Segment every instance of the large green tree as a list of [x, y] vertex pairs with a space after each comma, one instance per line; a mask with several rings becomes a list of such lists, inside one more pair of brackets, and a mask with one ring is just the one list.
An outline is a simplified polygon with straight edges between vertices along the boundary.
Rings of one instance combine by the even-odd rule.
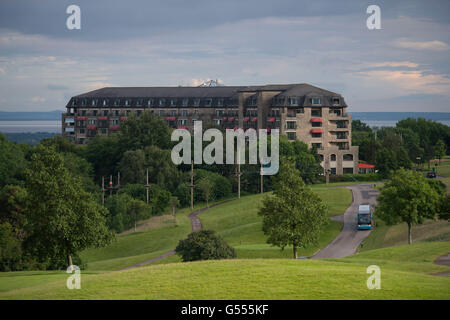
[[389, 225], [397, 224], [403, 222], [407, 223], [408, 227], [408, 244], [412, 243], [411, 229], [414, 224], [422, 224], [426, 218], [435, 218], [440, 210], [442, 202], [442, 197], [426, 180], [421, 174], [409, 170], [399, 169], [393, 173], [391, 181], [387, 182], [382, 188], [378, 200], [378, 204], [375, 211], [375, 215], [379, 217]]
[[64, 158], [55, 151], [54, 147], [39, 146], [36, 153], [32, 157], [31, 163], [26, 172], [26, 187], [28, 194], [27, 221], [29, 235], [26, 240], [26, 247], [33, 249], [35, 254], [42, 260], [63, 256], [67, 257], [68, 265], [72, 266], [72, 255], [84, 249], [92, 246], [97, 247], [108, 244], [113, 238], [113, 234], [108, 229], [105, 222], [108, 211], [97, 203], [83, 188], [79, 178], [72, 175], [64, 165]]
[[291, 244], [293, 248], [293, 258], [297, 259], [297, 250], [311, 244], [317, 243], [319, 235], [323, 227], [327, 222], [327, 208], [319, 196], [306, 186], [300, 176], [300, 172], [294, 168], [294, 164], [286, 159], [281, 164], [280, 170], [275, 182], [273, 195], [267, 195], [263, 200], [263, 205], [259, 210], [258, 214], [263, 217], [263, 231], [268, 237], [266, 242], [283, 248]]

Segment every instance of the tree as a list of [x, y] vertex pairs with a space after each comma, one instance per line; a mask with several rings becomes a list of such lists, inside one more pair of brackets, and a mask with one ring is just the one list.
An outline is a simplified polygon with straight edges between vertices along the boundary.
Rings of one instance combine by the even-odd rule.
[[169, 149], [172, 144], [170, 137], [171, 131], [166, 122], [158, 116], [146, 111], [139, 116], [135, 115], [130, 116], [127, 121], [123, 122], [121, 125], [120, 132], [118, 133], [119, 139], [119, 144], [122, 151], [142, 149], [148, 146], [156, 146], [162, 149]]
[[435, 146], [435, 155], [439, 160], [439, 165], [442, 157], [443, 158], [446, 154], [446, 145], [442, 140], [438, 140]]
[[285, 159], [281, 164], [280, 170], [276, 179], [273, 195], [267, 195], [263, 200], [263, 205], [258, 214], [263, 217], [263, 232], [268, 236], [267, 242], [271, 244], [283, 248], [288, 245], [292, 245], [293, 249], [293, 258], [297, 259], [297, 251], [299, 247], [305, 247], [310, 244], [317, 243], [318, 237], [323, 227], [327, 222], [327, 209], [321, 198], [310, 189], [306, 187], [300, 176], [299, 171], [294, 168], [294, 164]]
[[215, 232], [210, 230], [200, 230], [202, 231], [193, 232], [188, 235], [187, 239], [180, 240], [175, 250], [176, 253], [181, 256], [184, 262], [189, 261], [203, 260], [226, 259], [237, 257], [235, 249], [227, 244], [223, 238], [215, 234]]
[[207, 177], [204, 177], [198, 182], [197, 187], [202, 193], [205, 200], [207, 204], [207, 207], [209, 207], [209, 200], [212, 198], [213, 194], [212, 192], [214, 187], [214, 183]]
[[121, 172], [122, 182], [124, 184], [130, 183], [137, 184], [144, 184], [146, 180], [146, 172], [144, 167], [145, 163], [145, 154], [143, 150], [131, 150], [124, 153], [121, 160], [119, 164], [119, 171]]
[[180, 204], [180, 202], [176, 196], [175, 196], [171, 197], [171, 199], [172, 212], [174, 219], [176, 225], [176, 217], [175, 212], [176, 214], [176, 209]]
[[415, 224], [422, 224], [425, 218], [435, 218], [441, 204], [441, 197], [438, 193], [426, 180], [420, 173], [414, 172], [409, 170], [399, 169], [392, 176], [392, 180], [384, 185], [381, 190], [378, 200], [378, 205], [374, 213], [389, 225], [397, 224], [401, 222], [407, 223], [408, 227], [408, 244], [412, 243], [411, 227]]
[[26, 171], [26, 188], [28, 193], [27, 222], [29, 235], [26, 240], [26, 247], [34, 251], [41, 260], [62, 256], [67, 257], [68, 266], [72, 266], [72, 255], [88, 247], [99, 247], [108, 244], [113, 238], [113, 234], [108, 231], [105, 220], [108, 213], [106, 209], [97, 203], [90, 194], [84, 191], [80, 180], [74, 176], [65, 168], [63, 157], [55, 151], [54, 147], [38, 146], [37, 151], [33, 156], [29, 167]]
[[127, 205], [127, 214], [134, 219], [134, 232], [136, 232], [137, 225], [137, 221], [141, 219], [145, 218], [150, 215], [146, 215], [150, 210], [150, 209], [146, 204], [146, 203], [141, 200], [133, 199], [131, 199], [129, 203]]

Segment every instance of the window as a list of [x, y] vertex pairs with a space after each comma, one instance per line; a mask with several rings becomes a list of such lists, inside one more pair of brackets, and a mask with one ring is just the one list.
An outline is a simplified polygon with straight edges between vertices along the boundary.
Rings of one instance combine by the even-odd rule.
[[85, 100], [87, 99], [83, 99], [81, 102], [82, 106], [86, 106], [87, 101]]
[[185, 107], [188, 106], [189, 100], [188, 98], [184, 98], [182, 101], [182, 105]]
[[172, 107], [176, 106], [177, 102], [177, 100], [175, 99], [171, 99], [170, 103]]
[[216, 110], [216, 116], [219, 117], [220, 117], [224, 114], [224, 110]]
[[296, 129], [297, 125], [296, 127], [296, 121], [287, 121], [286, 124], [286, 128], [287, 130], [292, 129]]
[[101, 131], [102, 134], [106, 134], [107, 132], [108, 131], [104, 128], [102, 128]]
[[312, 138], [321, 138], [322, 137], [322, 133], [312, 133]]
[[89, 125], [95, 125], [96, 124], [96, 120], [94, 119], [89, 119], [88, 122]]
[[339, 139], [346, 139], [347, 137], [347, 133], [345, 132], [337, 132], [336, 136], [338, 140]]
[[205, 105], [206, 107], [210, 107], [212, 104], [212, 99], [211, 98], [207, 98], [206, 100], [205, 98]]
[[85, 129], [83, 128], [81, 129], [79, 129], [79, 133], [81, 134], [85, 134]]
[[345, 121], [338, 121], [336, 122], [337, 128], [347, 128], [347, 122]]
[[351, 154], [344, 154], [343, 159], [343, 161], [353, 161], [353, 155]]
[[114, 102], [114, 106], [119, 106], [120, 104], [120, 100], [118, 99], [117, 98]]
[[98, 110], [93, 110], [93, 116], [97, 116]]
[[198, 115], [198, 109], [194, 109], [194, 115]]
[[331, 173], [332, 175], [336, 175], [336, 168], [334, 167], [335, 168], [331, 168]]
[[129, 100], [125, 100], [125, 106], [129, 106]]
[[331, 154], [330, 157], [330, 161], [336, 161], [336, 154]]
[[182, 116], [186, 117], [187, 115], [188, 117], [188, 110], [182, 110], [181, 112]]
[[160, 116], [164, 116], [165, 114], [165, 110], [159, 110], [159, 114]]
[[179, 123], [179, 125], [185, 126], [187, 124], [187, 120], [186, 119], [182, 119], [178, 121]]
[[313, 122], [311, 123], [312, 127], [322, 127], [322, 122]]
[[109, 111], [107, 110], [103, 110], [102, 112], [103, 116], [107, 116], [109, 113]]
[[91, 103], [92, 106], [96, 106], [96, 101], [94, 98]]
[[312, 143], [312, 147], [318, 150], [318, 149], [322, 149], [322, 143]]
[[82, 116], [86, 116], [86, 110], [81, 110], [81, 114]]
[[172, 116], [176, 116], [177, 115], [177, 111], [175, 110], [170, 110], [170, 115]]
[[196, 98], [195, 100], [194, 98], [194, 106], [198, 107], [200, 104], [200, 99]]
[[221, 125], [222, 123], [222, 119], [216, 119], [215, 122], [216, 125]]
[[165, 102], [165, 99], [160, 99], [159, 102], [159, 106], [164, 106]]
[[113, 111], [115, 116], [118, 117], [120, 112], [119, 110], [115, 110]]
[[316, 97], [315, 97], [311, 99], [311, 103], [314, 105], [318, 105], [322, 103], [321, 102], [320, 98]]
[[333, 98], [333, 105], [339, 105], [340, 103], [340, 99], [338, 98]]
[[353, 174], [353, 168], [343, 168], [343, 173], [346, 174]]
[[217, 101], [217, 105], [219, 106], [223, 106], [224, 102], [224, 99], [223, 98], [219, 98]]
[[297, 97], [290, 97], [289, 100], [290, 105], [297, 105]]
[[137, 106], [141, 106], [142, 104], [142, 100], [140, 99], [138, 99], [136, 103]]
[[288, 140], [296, 140], [296, 132], [288, 132], [286, 133]]
[[316, 108], [311, 110], [311, 115], [314, 117], [320, 117], [322, 116], [322, 112], [320, 108]]
[[110, 124], [113, 125], [118, 125], [119, 121], [118, 119], [112, 119], [114, 120], [110, 120]]
[[103, 106], [106, 106], [107, 104], [107, 100], [103, 100]]
[[147, 102], [147, 106], [152, 106], [153, 104], [153, 99], [149, 99]]
[[126, 114], [128, 117], [131, 113], [131, 110], [126, 110]]
[[304, 108], [297, 108], [296, 111], [297, 114], [302, 113], [304, 113]]

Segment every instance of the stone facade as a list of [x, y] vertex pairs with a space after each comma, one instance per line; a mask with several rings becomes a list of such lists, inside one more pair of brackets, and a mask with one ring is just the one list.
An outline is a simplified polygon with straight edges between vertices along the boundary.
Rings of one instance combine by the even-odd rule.
[[166, 119], [170, 127], [192, 129], [194, 120], [202, 120], [204, 124], [209, 123], [223, 129], [244, 128], [265, 129], [269, 130], [277, 128], [291, 140], [298, 139], [316, 148], [322, 159], [321, 166], [332, 174], [358, 173], [358, 147], [351, 145], [351, 115], [346, 113], [346, 105], [343, 97], [338, 94], [306, 84], [290, 84], [286, 85], [277, 85], [230, 87], [158, 87], [132, 88], [104, 88], [73, 97], [66, 106], [67, 112], [62, 115], [62, 132], [63, 136], [83, 145], [96, 135], [108, 135], [118, 131], [121, 123], [132, 113], [140, 114], [146, 109]]

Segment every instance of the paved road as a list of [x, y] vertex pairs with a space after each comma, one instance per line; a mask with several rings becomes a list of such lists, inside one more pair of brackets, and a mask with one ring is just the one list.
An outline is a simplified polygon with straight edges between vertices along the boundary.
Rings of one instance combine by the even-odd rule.
[[327, 246], [314, 255], [312, 258], [338, 258], [348, 256], [354, 254], [357, 250], [361, 242], [370, 234], [371, 230], [362, 230], [358, 231], [356, 228], [356, 217], [359, 204], [368, 203], [375, 206], [376, 202], [376, 198], [378, 195], [378, 191], [373, 188], [373, 184], [362, 184], [346, 187], [352, 190], [353, 198], [353, 202], [343, 215], [332, 217], [333, 220], [344, 222], [343, 228], [338, 236]]
[[[201, 220], [196, 216], [208, 209], [212, 208], [216, 206], [224, 204], [233, 200], [235, 199], [231, 199], [229, 200], [223, 201], [212, 205], [209, 207], [205, 207], [201, 209], [195, 211], [188, 215], [188, 217], [191, 221], [192, 226], [192, 230], [193, 232], [202, 230]], [[175, 254], [175, 253], [174, 249], [162, 255], [143, 262], [130, 266], [124, 268], [119, 270], [119, 271], [131, 269], [139, 267], [158, 261], [166, 258]]]
[[[450, 266], [450, 253], [447, 254], [439, 257], [434, 261], [434, 263], [439, 265]], [[450, 272], [441, 272], [437, 273], [432, 274], [434, 275], [439, 276], [450, 276]]]

